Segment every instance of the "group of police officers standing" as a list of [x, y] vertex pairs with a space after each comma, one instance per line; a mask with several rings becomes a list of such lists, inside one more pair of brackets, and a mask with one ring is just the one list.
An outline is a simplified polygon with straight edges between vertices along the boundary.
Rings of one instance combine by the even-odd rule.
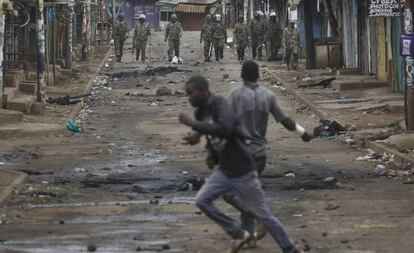
[[283, 47], [285, 54], [287, 64], [289, 71], [292, 67], [297, 69], [299, 48], [299, 32], [295, 25], [295, 21], [289, 21], [290, 25], [283, 31], [275, 12], [271, 12], [268, 21], [262, 11], [255, 11], [254, 18], [249, 24], [245, 24], [243, 16], [240, 16], [235, 26], [234, 37], [237, 48], [238, 60], [243, 62], [246, 48], [250, 46], [253, 59], [262, 60], [263, 54], [262, 55], [263, 48], [265, 48], [267, 57], [269, 61], [276, 61], [279, 49]]
[[[233, 35], [238, 57], [238, 61], [242, 62], [245, 57], [245, 51], [248, 46], [251, 50], [251, 54], [254, 59], [262, 60], [263, 55], [262, 53], [264, 47], [269, 61], [275, 61], [280, 48], [284, 49], [288, 71], [292, 68], [297, 69], [299, 48], [299, 32], [295, 25], [295, 21], [290, 21], [288, 27], [283, 31], [275, 12], [271, 12], [268, 19], [261, 11], [254, 12], [254, 19], [247, 24], [244, 21], [243, 15], [239, 17], [235, 27]], [[213, 50], [216, 62], [222, 60], [224, 56], [224, 48], [227, 43], [227, 32], [219, 14], [212, 15], [208, 14], [200, 36], [200, 43], [204, 42], [204, 61], [210, 63]], [[133, 45], [133, 52], [135, 48], [137, 62], [141, 54], [141, 62], [144, 63], [146, 58], [145, 51], [151, 32], [150, 26], [144, 14], [140, 14], [134, 28]], [[168, 40], [168, 59], [171, 63], [174, 55], [179, 58], [180, 50], [180, 42], [183, 32], [182, 26], [175, 14], [172, 14], [169, 22], [165, 30], [165, 44]], [[114, 25], [113, 30], [113, 38], [115, 42], [115, 51], [116, 59], [119, 63], [122, 57], [123, 45], [129, 33], [127, 24], [124, 20], [124, 15], [121, 13]]]

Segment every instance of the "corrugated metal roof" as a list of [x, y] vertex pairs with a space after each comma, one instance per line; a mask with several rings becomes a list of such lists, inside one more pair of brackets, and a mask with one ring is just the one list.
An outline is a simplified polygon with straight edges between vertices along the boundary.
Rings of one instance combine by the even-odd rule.
[[177, 5], [175, 10], [176, 12], [189, 13], [205, 13], [206, 5], [202, 5], [188, 4], [181, 4], [181, 3]]
[[173, 5], [184, 4], [203, 5], [208, 5], [213, 4], [219, 1], [220, 0], [161, 0], [157, 2], [157, 5], [169, 4]]

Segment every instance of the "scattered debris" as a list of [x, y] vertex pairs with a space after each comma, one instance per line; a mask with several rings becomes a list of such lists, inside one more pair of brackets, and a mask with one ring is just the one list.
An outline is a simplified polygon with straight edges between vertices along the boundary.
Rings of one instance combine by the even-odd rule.
[[[305, 88], [318, 87], [320, 86], [324, 88], [327, 88], [333, 80], [336, 80], [336, 77], [329, 77], [331, 78], [324, 79], [320, 81], [308, 84], [298, 85], [298, 88]], [[305, 78], [301, 80], [307, 82], [311, 80], [310, 76]]]
[[75, 172], [78, 173], [85, 173], [86, 171], [86, 169], [84, 168], [75, 168]]
[[339, 208], [340, 206], [337, 204], [330, 202], [330, 204], [329, 202], [325, 208], [325, 210], [335, 210]]
[[77, 96], [65, 95], [60, 97], [54, 98], [49, 98], [47, 99], [47, 103], [52, 104], [65, 105], [76, 104], [80, 102], [81, 102], [81, 98], [91, 96], [91, 93], [86, 93], [88, 94], [75, 95]]
[[182, 64], [183, 62], [183, 60], [182, 59], [177, 57], [178, 56], [174, 56], [171, 62], [171, 64]]
[[305, 105], [304, 104], [300, 104], [296, 109], [296, 112], [305, 112], [310, 110], [310, 108], [309, 108]]
[[127, 96], [143, 96], [145, 95], [141, 92], [142, 93], [136, 92], [128, 92], [124, 95]]
[[87, 246], [87, 251], [90, 252], [95, 252], [97, 250], [97, 246], [93, 244]]
[[285, 177], [290, 177], [295, 178], [296, 177], [294, 173], [290, 172], [286, 173], [285, 172]]
[[201, 189], [205, 182], [205, 179], [194, 177], [191, 178], [186, 180], [182, 185], [178, 187], [177, 191], [197, 191]]
[[356, 144], [356, 141], [350, 138], [347, 138], [347, 140], [346, 138], [344, 142], [348, 145], [352, 145]]
[[375, 167], [375, 172], [378, 174], [383, 175], [385, 173], [386, 169], [386, 167], [384, 165], [380, 164]]
[[190, 173], [187, 171], [183, 171], [182, 174], [184, 175], [188, 175]]
[[323, 182], [327, 184], [336, 184], [338, 181], [336, 177], [328, 177], [324, 179]]
[[107, 86], [108, 84], [108, 76], [96, 76], [94, 80], [94, 83], [98, 86]]
[[179, 96], [184, 95], [185, 95], [184, 90], [183, 92], [180, 88], [179, 90], [176, 90], [174, 94]]
[[150, 200], [149, 203], [150, 204], [158, 205], [160, 202], [158, 199], [152, 199], [154, 200]]
[[276, 88], [282, 91], [282, 92], [286, 91], [286, 87], [281, 83], [279, 82], [277, 82], [273, 84], [272, 83], [272, 87]]
[[78, 126], [77, 122], [73, 119], [68, 119], [66, 123], [67, 128], [70, 132], [79, 133], [77, 132], [82, 132], [82, 129], [79, 127]]
[[345, 128], [335, 121], [325, 120], [320, 120], [320, 125], [314, 128], [314, 136], [325, 137], [331, 137], [335, 136], [339, 134], [345, 133], [347, 131], [346, 128]]
[[223, 79], [228, 79], [229, 78], [229, 74], [223, 74]]

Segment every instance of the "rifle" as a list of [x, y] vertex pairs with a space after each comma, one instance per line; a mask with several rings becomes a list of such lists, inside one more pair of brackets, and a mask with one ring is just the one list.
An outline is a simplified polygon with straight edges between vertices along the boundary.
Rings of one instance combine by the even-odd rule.
[[211, 42], [209, 50], [209, 57], [211, 57], [211, 54], [213, 46], [213, 42]]
[[132, 50], [131, 54], [132, 52], [131, 62], [133, 62], [135, 47], [136, 41], [135, 43], [135, 38], [133, 38], [133, 42], [131, 52]]
[[148, 60], [149, 58], [149, 63], [151, 63], [151, 36], [149, 36], [148, 38], [149, 46], [149, 50], [148, 48], [149, 52], [148, 54], [149, 56]]
[[86, 93], [88, 94], [74, 95], [76, 96], [65, 95], [60, 97], [54, 98], [48, 98], [47, 102], [51, 104], [66, 105], [75, 104], [82, 101], [81, 100], [80, 98], [87, 97], [91, 95], [91, 93]]

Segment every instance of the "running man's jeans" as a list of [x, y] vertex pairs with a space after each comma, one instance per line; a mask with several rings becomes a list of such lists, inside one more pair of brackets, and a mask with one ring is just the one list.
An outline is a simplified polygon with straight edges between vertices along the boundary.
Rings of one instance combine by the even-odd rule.
[[234, 207], [240, 210], [247, 210], [256, 218], [265, 224], [270, 234], [279, 245], [284, 253], [290, 253], [295, 247], [293, 240], [290, 238], [285, 229], [278, 219], [272, 214], [266, 202], [257, 173], [258, 172], [252, 172], [238, 178], [227, 177], [221, 170], [216, 169], [198, 193], [196, 197], [196, 204], [208, 217], [214, 221], [227, 233], [233, 237], [239, 235], [242, 230], [239, 222], [227, 216], [216, 207], [213, 202], [229, 191], [233, 192], [236, 198], [235, 203], [239, 203]]

